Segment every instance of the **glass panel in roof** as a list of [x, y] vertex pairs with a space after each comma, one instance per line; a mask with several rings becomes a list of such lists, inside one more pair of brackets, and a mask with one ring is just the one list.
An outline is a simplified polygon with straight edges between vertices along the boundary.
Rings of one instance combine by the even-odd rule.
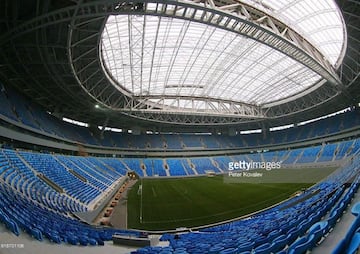
[[248, 3], [278, 19], [299, 33], [319, 49], [334, 67], [345, 49], [344, 44], [346, 36], [346, 31], [342, 16], [340, 11], [334, 0], [322, 0], [318, 1], [310, 0], [242, 0], [242, 2]]
[[[136, 96], [169, 96], [211, 98], [260, 105], [283, 99], [301, 92], [317, 83], [321, 78], [318, 74], [280, 52], [268, 46], [254, 40], [226, 30], [191, 21], [166, 17], [135, 15], [109, 15], [101, 37], [101, 55], [107, 71], [117, 83], [119, 89], [124, 89]], [[342, 50], [344, 31], [342, 20], [335, 5], [331, 0], [311, 5], [307, 0], [288, 1], [254, 0], [244, 0], [275, 16], [285, 23], [291, 26], [319, 48], [333, 65], [340, 56]], [[200, 108], [204, 107], [204, 103], [197, 102], [193, 105], [183, 98], [180, 103], [183, 107], [194, 106]], [[166, 103], [171, 105], [172, 99], [167, 99]]]

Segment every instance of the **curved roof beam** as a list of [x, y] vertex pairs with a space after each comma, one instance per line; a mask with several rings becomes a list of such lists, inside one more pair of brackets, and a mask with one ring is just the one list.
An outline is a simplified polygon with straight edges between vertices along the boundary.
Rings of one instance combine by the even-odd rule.
[[[224, 4], [217, 1], [163, 1], [157, 0], [125, 1], [121, 2], [112, 0], [104, 0], [84, 3], [55, 11], [38, 17], [18, 26], [13, 30], [1, 37], [0, 42], [4, 43], [12, 39], [40, 28], [59, 23], [73, 21], [69, 30], [76, 29], [77, 26], [87, 23], [91, 20], [100, 20], [110, 14], [150, 15], [171, 17], [195, 21], [218, 27], [241, 34], [265, 44], [285, 54], [313, 70], [323, 77], [331, 83], [337, 86], [341, 86], [341, 83], [337, 75], [335, 70], [322, 54], [304, 38], [289, 27], [265, 13], [253, 7], [242, 3]], [[87, 78], [89, 81], [89, 75], [84, 75], [88, 66], [96, 64], [93, 59], [85, 65], [83, 63], [80, 68], [74, 68], [79, 83], [82, 87]], [[86, 42], [88, 38], [69, 38], [69, 50], [75, 47], [82, 45], [82, 42]], [[79, 62], [93, 52], [90, 50], [80, 57], [73, 59]], [[253, 115], [254, 118], [264, 116], [263, 111], [258, 115]], [[155, 4], [156, 8], [147, 8], [151, 4]], [[87, 87], [87, 91], [91, 94], [91, 87]], [[82, 75], [79, 76], [77, 71], [80, 71]], [[100, 35], [99, 31], [95, 32]], [[92, 36], [88, 35], [91, 40]], [[98, 97], [94, 96], [97, 101]], [[118, 97], [116, 100], [120, 101]]]
[[[74, 19], [97, 17], [112, 14], [130, 14], [153, 15], [172, 17], [196, 21], [215, 26], [238, 33], [256, 40], [276, 49], [308, 67], [323, 77], [331, 83], [335, 85], [341, 85], [341, 82], [335, 70], [318, 49], [290, 27], [264, 12], [240, 1], [229, 4], [215, 0], [174, 1], [168, 0], [155, 0], [127, 1], [104, 0], [80, 4], [45, 14], [22, 24], [0, 38], [3, 43], [13, 38], [38, 28]], [[156, 8], [148, 8], [150, 4], [156, 4]]]
[[[82, 5], [74, 16], [72, 26], [74, 30], [94, 18], [99, 17], [103, 14], [144, 15], [162, 16], [194, 21], [237, 33], [253, 39], [281, 52], [306, 66], [340, 89], [341, 83], [334, 68], [318, 50], [302, 36], [283, 23], [271, 16], [253, 7], [243, 3], [238, 3], [226, 5], [216, 1], [188, 1], [184, 2], [149, 0], [131, 2], [127, 1], [122, 2], [106, 1], [104, 5], [94, 6], [88, 4]], [[127, 103], [123, 104], [122, 100], [116, 99], [113, 104], [104, 90], [109, 89], [112, 97], [114, 93], [114, 83], [108, 75], [110, 82], [106, 85], [102, 84], [100, 93], [96, 93], [91, 84], [85, 84], [89, 79], [83, 80], [87, 75], [82, 74], [88, 65], [79, 60], [89, 57], [85, 51], [84, 55], [77, 56], [71, 59], [74, 71], [79, 83], [92, 97], [113, 109], [129, 113], [137, 111], [162, 112], [155, 108], [155, 101], [145, 96], [140, 100], [127, 91], [122, 91], [128, 98]], [[236, 117], [259, 118], [266, 117], [263, 111], [257, 106], [248, 105], [237, 102], [237, 106], [218, 111], [226, 115], [236, 115]], [[75, 48], [81, 46], [82, 42], [86, 42], [86, 38], [69, 38], [69, 50], [75, 53]], [[163, 103], [167, 98], [163, 97], [156, 106], [167, 112], [175, 109], [167, 104]], [[216, 101], [209, 98], [202, 102], [207, 109], [213, 105], [219, 105]], [[141, 55], [133, 55], [131, 60], [142, 66]], [[81, 18], [84, 13], [88, 13], [85, 23]], [[229, 109], [238, 109], [239, 107], [244, 110], [229, 112]], [[191, 110], [183, 108], [184, 113], [191, 114]], [[82, 62], [81, 69], [77, 68], [76, 62]], [[191, 105], [197, 99], [187, 100]], [[180, 99], [171, 101], [176, 104]], [[140, 36], [137, 41], [143, 43]], [[175, 111], [179, 113], [181, 111], [178, 107]], [[89, 12], [93, 11], [92, 15], [88, 16]], [[95, 62], [88, 62], [89, 66]], [[199, 113], [193, 110], [194, 115]], [[90, 39], [93, 35], [87, 35]]]

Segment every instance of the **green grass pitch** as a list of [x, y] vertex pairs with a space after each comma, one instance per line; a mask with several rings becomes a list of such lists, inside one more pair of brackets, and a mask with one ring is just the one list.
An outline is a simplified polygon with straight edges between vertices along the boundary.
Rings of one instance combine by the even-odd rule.
[[[262, 178], [263, 182], [259, 182], [259, 179], [248, 179], [244, 182], [228, 182], [225, 176], [164, 179], [155, 178], [139, 180], [129, 193], [128, 200], [128, 228], [151, 230], [162, 230], [175, 229], [179, 227], [195, 227], [223, 221], [252, 213], [268, 207], [284, 200], [290, 197], [296, 192], [300, 190], [311, 186], [325, 177], [335, 170], [334, 168], [324, 168], [320, 169], [285, 169], [270, 171], [266, 171]], [[139, 186], [142, 182], [142, 195], [139, 194]]]

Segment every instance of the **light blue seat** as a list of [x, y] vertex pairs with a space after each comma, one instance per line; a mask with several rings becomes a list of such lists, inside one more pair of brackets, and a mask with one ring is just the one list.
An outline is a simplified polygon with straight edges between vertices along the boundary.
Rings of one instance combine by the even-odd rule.
[[[321, 221], [312, 225], [309, 230], [309, 234], [314, 234], [314, 242], [315, 244], [320, 241], [325, 234], [329, 231], [329, 225], [328, 221]], [[314, 245], [313, 247], [315, 247]]]
[[359, 227], [360, 229], [360, 216], [359, 217], [358, 215], [352, 223], [344, 238], [340, 241], [334, 249], [332, 253], [333, 254], [339, 254], [343, 253], [344, 250], [353, 250], [358, 248], [360, 244]]
[[351, 209], [351, 213], [355, 216], [358, 216], [360, 212], [360, 202], [359, 202], [355, 204], [354, 204]]
[[292, 244], [290, 245], [287, 253], [290, 254], [302, 254], [306, 252], [307, 250], [311, 250], [313, 245], [314, 237], [314, 236], [312, 233], [311, 235], [307, 235], [302, 237], [298, 239]]

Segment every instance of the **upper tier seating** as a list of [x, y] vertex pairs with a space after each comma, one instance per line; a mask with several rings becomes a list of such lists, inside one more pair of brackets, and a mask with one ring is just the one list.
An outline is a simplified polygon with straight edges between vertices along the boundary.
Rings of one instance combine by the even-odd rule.
[[278, 131], [274, 131], [263, 134], [259, 133], [243, 135], [238, 135], [231, 137], [226, 135], [194, 134], [146, 134], [136, 135], [125, 133], [117, 133], [106, 130], [101, 136], [99, 132], [93, 133], [90, 128], [82, 127], [65, 122], [48, 113], [43, 109], [18, 93], [13, 88], [1, 86], [0, 95], [0, 117], [4, 120], [49, 136], [68, 140], [75, 143], [79, 143], [88, 145], [112, 147], [124, 149], [145, 150], [160, 150], [223, 149], [257, 147], [262, 147], [303, 141], [336, 134], [340, 132], [350, 131], [359, 128], [360, 124], [359, 110], [355, 110], [344, 113], [325, 119], [317, 121], [300, 126]]

